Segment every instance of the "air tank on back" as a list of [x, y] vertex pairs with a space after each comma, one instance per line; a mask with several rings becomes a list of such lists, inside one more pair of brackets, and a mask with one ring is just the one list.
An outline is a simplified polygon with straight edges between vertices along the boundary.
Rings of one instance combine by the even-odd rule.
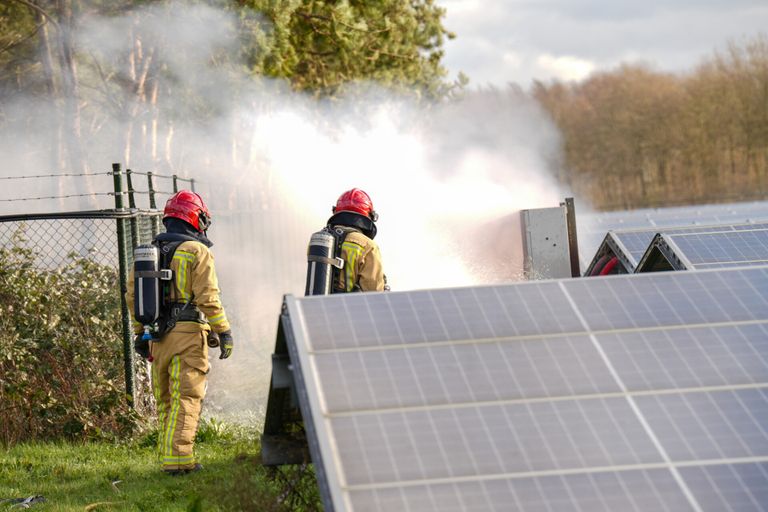
[[135, 248], [134, 253], [134, 314], [137, 321], [146, 326], [154, 324], [159, 317], [161, 304], [160, 300], [159, 257], [158, 248], [152, 245], [140, 245]]
[[305, 295], [326, 295], [332, 292], [334, 268], [343, 268], [343, 260], [336, 257], [335, 253], [336, 249], [336, 237], [326, 228], [312, 234], [310, 239], [307, 256], [308, 261], [307, 276], [305, 290]]

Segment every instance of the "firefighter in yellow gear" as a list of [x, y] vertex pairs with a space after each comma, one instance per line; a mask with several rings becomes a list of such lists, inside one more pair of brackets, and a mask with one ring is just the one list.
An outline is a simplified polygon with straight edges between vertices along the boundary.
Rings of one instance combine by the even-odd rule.
[[333, 215], [327, 222], [329, 229], [345, 231], [339, 256], [344, 260], [344, 266], [337, 274], [333, 286], [333, 293], [340, 293], [358, 291], [382, 291], [389, 290], [383, 270], [381, 254], [378, 246], [373, 240], [377, 232], [376, 222], [378, 218], [369, 195], [361, 189], [355, 188], [342, 193], [333, 209]]
[[[164, 314], [158, 321], [160, 338], [148, 343], [137, 336], [134, 344], [137, 352], [152, 362], [152, 387], [157, 406], [160, 430], [158, 444], [162, 470], [174, 476], [203, 469], [194, 456], [194, 440], [199, 422], [209, 368], [208, 354], [209, 346], [220, 346], [220, 359], [227, 359], [232, 354], [233, 344], [230, 325], [220, 299], [220, 292], [209, 241], [206, 234], [212, 218], [199, 194], [184, 190], [171, 197], [165, 205], [163, 221], [167, 231], [158, 235], [153, 243], [160, 248], [161, 260], [165, 257], [173, 275], [164, 304]], [[133, 312], [133, 287], [129, 286], [127, 298], [129, 306]], [[134, 332], [140, 333], [143, 327], [135, 321]]]

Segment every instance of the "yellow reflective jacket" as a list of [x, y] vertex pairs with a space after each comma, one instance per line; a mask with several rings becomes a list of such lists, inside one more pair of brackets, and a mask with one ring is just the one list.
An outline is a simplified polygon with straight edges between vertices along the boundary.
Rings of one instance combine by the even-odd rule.
[[384, 291], [386, 281], [383, 271], [381, 254], [377, 245], [374, 241], [358, 231], [350, 231], [342, 243], [340, 257], [345, 261], [344, 268], [338, 272], [338, 277], [334, 285], [335, 290], [349, 292], [357, 290], [366, 291]]
[[[170, 264], [174, 279], [171, 289], [170, 301], [182, 303], [191, 302], [205, 315], [208, 321], [208, 325], [200, 324], [196, 322], [179, 322], [174, 329], [179, 332], [192, 332], [211, 329], [215, 332], [220, 333], [231, 329], [230, 325], [220, 299], [220, 291], [214, 265], [214, 259], [213, 255], [207, 246], [197, 241], [184, 241], [177, 248]], [[134, 311], [134, 301], [133, 270], [131, 270], [129, 283], [126, 298], [132, 316]], [[134, 321], [133, 326], [134, 332], [138, 333], [142, 332], [142, 325]]]

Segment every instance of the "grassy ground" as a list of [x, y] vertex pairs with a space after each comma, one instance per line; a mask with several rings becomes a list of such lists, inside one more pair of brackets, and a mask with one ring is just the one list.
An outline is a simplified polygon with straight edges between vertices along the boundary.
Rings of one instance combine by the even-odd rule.
[[[0, 500], [42, 495], [46, 501], [31, 506], [32, 510], [47, 511], [209, 511], [226, 510], [259, 511], [314, 510], [319, 508], [314, 480], [311, 474], [302, 477], [300, 495], [310, 500], [305, 506], [288, 503], [281, 495], [286, 487], [283, 478], [277, 477], [259, 464], [257, 434], [244, 429], [209, 421], [200, 428], [196, 449], [198, 460], [205, 466], [202, 471], [185, 476], [173, 477], [160, 473], [152, 434], [128, 443], [113, 444], [101, 442], [84, 444], [42, 443], [19, 445], [0, 451]], [[289, 469], [281, 476], [295, 477], [297, 469]], [[13, 509], [8, 503], [0, 503], [0, 511]]]

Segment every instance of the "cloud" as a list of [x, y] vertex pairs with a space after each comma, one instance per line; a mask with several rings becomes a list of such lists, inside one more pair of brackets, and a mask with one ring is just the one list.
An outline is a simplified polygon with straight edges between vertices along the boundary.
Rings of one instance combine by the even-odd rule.
[[[457, 34], [457, 38], [446, 43], [445, 65], [454, 73], [462, 70], [474, 84], [502, 84], [512, 81], [527, 87], [533, 79], [557, 78], [570, 69], [571, 76], [578, 76], [577, 70], [588, 66], [569, 64], [565, 58], [591, 63], [595, 69], [610, 69], [629, 59], [642, 61], [667, 71], [684, 71], [692, 68], [718, 48], [723, 48], [728, 41], [753, 36], [768, 27], [768, 4], [763, 0], [678, 0], [674, 3], [658, 0], [643, 2], [618, 2], [606, 0], [444, 0], [439, 3], [447, 9], [446, 26]], [[542, 56], [551, 56], [556, 62], [541, 61]]]
[[586, 78], [596, 67], [595, 63], [588, 60], [570, 56], [555, 57], [548, 54], [542, 54], [536, 60], [536, 64], [543, 75], [548, 75], [547, 78], [554, 78], [566, 81], [577, 81]]

